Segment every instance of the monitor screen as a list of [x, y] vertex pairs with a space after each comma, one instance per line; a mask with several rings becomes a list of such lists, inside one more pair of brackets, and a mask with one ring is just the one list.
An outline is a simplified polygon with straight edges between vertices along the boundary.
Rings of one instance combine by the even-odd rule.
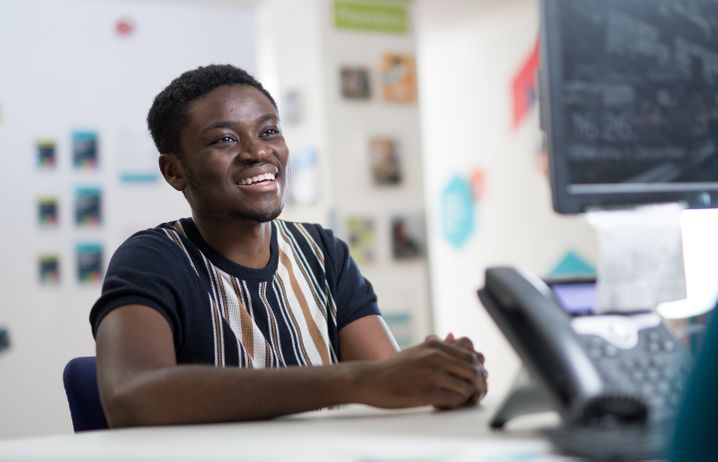
[[602, 209], [651, 203], [682, 202], [689, 208], [718, 207], [718, 0], [541, 0], [541, 40], [540, 101], [543, 127], [546, 131], [554, 209], [560, 213], [580, 213], [594, 208]]

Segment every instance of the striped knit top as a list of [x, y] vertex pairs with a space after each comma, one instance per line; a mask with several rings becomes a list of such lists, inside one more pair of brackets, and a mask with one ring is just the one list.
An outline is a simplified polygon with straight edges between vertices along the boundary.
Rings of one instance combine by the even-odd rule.
[[338, 341], [339, 330], [356, 319], [379, 313], [375, 295], [370, 283], [363, 277], [349, 254], [348, 246], [320, 225], [273, 220], [270, 261], [264, 269], [253, 269], [236, 264], [220, 255], [203, 240], [191, 218], [186, 218], [137, 233], [119, 247], [110, 261], [100, 297], [91, 310], [90, 321], [94, 335], [101, 320], [111, 310], [125, 305], [140, 304], [156, 310], [166, 318], [172, 330], [178, 363], [193, 363], [263, 368], [296, 365], [318, 365], [334, 363], [341, 359]]

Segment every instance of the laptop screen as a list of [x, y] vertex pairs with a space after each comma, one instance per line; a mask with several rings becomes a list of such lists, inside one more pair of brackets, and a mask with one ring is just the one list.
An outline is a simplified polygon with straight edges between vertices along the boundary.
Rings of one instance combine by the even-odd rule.
[[593, 314], [596, 301], [596, 284], [593, 282], [555, 282], [549, 284], [556, 299], [563, 310], [568, 314], [573, 316]]

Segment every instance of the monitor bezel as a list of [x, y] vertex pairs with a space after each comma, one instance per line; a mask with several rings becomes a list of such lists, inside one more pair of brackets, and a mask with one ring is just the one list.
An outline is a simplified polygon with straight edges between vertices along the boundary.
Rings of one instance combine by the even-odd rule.
[[545, 132], [553, 210], [560, 214], [576, 214], [596, 210], [602, 210], [663, 203], [680, 203], [687, 208], [718, 208], [718, 180], [713, 187], [689, 187], [687, 183], [679, 183], [671, 190], [649, 190], [626, 192], [590, 192], [582, 193], [571, 191], [567, 159], [558, 155], [565, 147], [565, 127], [561, 121], [562, 111], [555, 108], [563, 108], [563, 96], [561, 90], [563, 82], [562, 29], [558, 27], [547, 28], [546, 24], [559, 24], [561, 2], [575, 0], [540, 0], [540, 59], [541, 67], [538, 75], [540, 116], [542, 128]]

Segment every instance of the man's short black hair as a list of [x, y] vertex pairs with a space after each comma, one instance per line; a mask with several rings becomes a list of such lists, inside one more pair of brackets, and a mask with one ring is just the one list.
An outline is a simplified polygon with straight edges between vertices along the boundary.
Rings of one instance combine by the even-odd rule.
[[147, 117], [148, 127], [158, 151], [163, 154], [172, 153], [181, 155], [180, 137], [182, 128], [188, 121], [188, 107], [195, 100], [205, 95], [218, 87], [226, 85], [250, 85], [263, 93], [271, 101], [276, 109], [277, 104], [267, 90], [252, 76], [244, 70], [228, 64], [222, 65], [213, 64], [188, 71], [176, 78], [161, 92], [156, 96]]

